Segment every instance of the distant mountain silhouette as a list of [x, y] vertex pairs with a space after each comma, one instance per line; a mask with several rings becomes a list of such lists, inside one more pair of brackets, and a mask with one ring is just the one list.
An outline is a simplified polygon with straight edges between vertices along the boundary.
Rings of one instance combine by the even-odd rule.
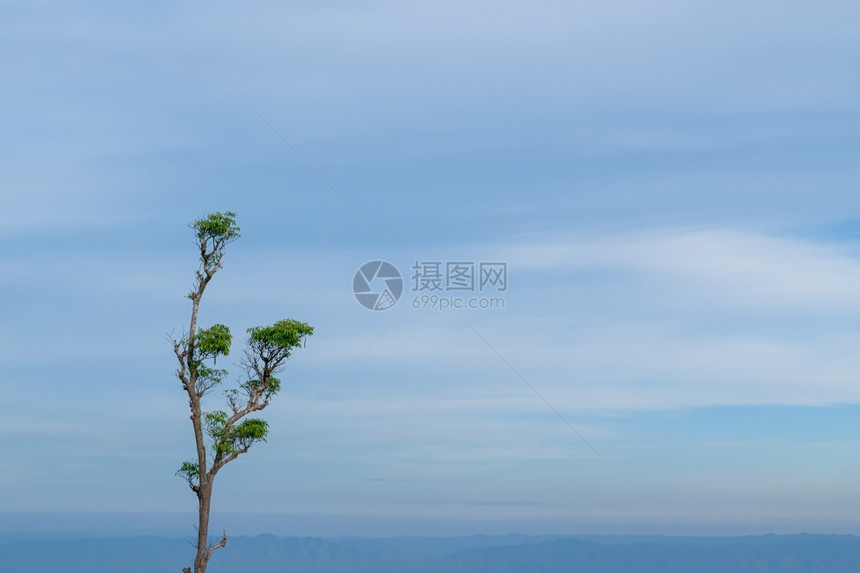
[[[520, 535], [443, 538], [408, 537], [384, 539], [350, 538], [281, 538], [269, 535], [231, 538], [226, 548], [218, 551], [209, 568], [210, 573], [689, 573], [860, 573], [860, 537], [806, 534], [716, 538], [607, 536], [601, 537], [524, 536]], [[155, 537], [92, 539], [61, 539], [9, 534], [0, 536], [0, 570], [9, 573], [178, 573], [190, 562], [193, 551], [187, 540]]]

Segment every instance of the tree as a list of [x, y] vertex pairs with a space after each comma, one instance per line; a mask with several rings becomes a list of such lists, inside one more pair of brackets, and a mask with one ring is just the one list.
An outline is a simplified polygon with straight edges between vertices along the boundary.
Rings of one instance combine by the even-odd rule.
[[227, 410], [203, 411], [203, 397], [224, 381], [229, 372], [215, 367], [217, 357], [229, 355], [232, 339], [230, 329], [224, 324], [215, 324], [207, 328], [197, 328], [198, 312], [205, 289], [217, 271], [221, 269], [226, 246], [241, 236], [235, 221], [235, 212], [209, 214], [189, 225], [195, 232], [200, 255], [200, 263], [193, 290], [186, 296], [193, 302], [188, 332], [180, 339], [171, 339], [179, 367], [176, 373], [188, 397], [196, 448], [196, 459], [183, 462], [177, 474], [185, 479], [198, 499], [198, 514], [196, 556], [193, 565], [193, 573], [204, 573], [214, 551], [226, 545], [227, 535], [225, 530], [219, 542], [209, 543], [209, 518], [214, 479], [223, 467], [249, 451], [253, 444], [265, 440], [268, 429], [267, 421], [248, 416], [264, 409], [281, 388], [281, 381], [275, 376], [282, 368], [294, 349], [301, 346], [305, 338], [313, 334], [313, 328], [305, 323], [290, 319], [281, 320], [270, 326], [249, 328], [246, 347], [241, 365], [244, 372], [238, 387], [225, 391]]

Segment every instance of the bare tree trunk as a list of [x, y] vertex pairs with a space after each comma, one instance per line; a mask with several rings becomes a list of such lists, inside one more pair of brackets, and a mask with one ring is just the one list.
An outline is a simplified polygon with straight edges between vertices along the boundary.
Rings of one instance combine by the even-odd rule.
[[199, 509], [197, 533], [197, 551], [194, 563], [194, 573], [205, 573], [208, 562], [209, 553], [208, 542], [208, 532], [212, 485], [210, 481], [206, 480], [204, 476], [201, 476], [200, 487], [198, 494]]
[[209, 560], [216, 549], [224, 547], [227, 541], [226, 531], [224, 532], [220, 541], [212, 545], [208, 545], [208, 534], [212, 488], [212, 477], [207, 478], [201, 477], [201, 481], [198, 493], [199, 509], [198, 534], [197, 537], [197, 551], [194, 563], [194, 573], [205, 573]]

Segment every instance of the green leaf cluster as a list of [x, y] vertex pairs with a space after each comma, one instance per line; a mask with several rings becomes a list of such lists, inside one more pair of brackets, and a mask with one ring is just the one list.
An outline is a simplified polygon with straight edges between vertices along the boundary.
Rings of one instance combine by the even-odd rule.
[[195, 231], [199, 240], [207, 240], [229, 242], [236, 239], [240, 236], [240, 230], [235, 221], [236, 214], [230, 211], [222, 213], [220, 212], [212, 213], [194, 222], [191, 226]]
[[240, 446], [245, 447], [250, 446], [253, 442], [260, 441], [264, 441], [268, 432], [268, 422], [262, 419], [252, 418], [244, 420], [239, 424], [233, 428], [232, 436]]
[[[268, 383], [261, 395], [264, 401], [268, 401], [270, 398], [278, 393], [281, 387], [281, 380], [273, 375], [268, 378]], [[261, 385], [259, 379], [251, 379], [240, 384], [240, 388], [249, 396], [255, 395], [258, 391]], [[234, 399], [234, 401], [239, 394], [237, 390], [230, 390], [225, 393]]]
[[230, 328], [222, 324], [216, 324], [206, 329], [199, 329], [194, 339], [196, 359], [201, 360], [209, 358], [215, 358], [219, 355], [228, 355], [230, 351], [232, 339]]
[[204, 414], [204, 427], [206, 432], [212, 440], [214, 453], [227, 455], [247, 450], [254, 442], [264, 441], [268, 431], [268, 423], [261, 419], [246, 419], [234, 425], [229, 425], [229, 418], [226, 412], [220, 411], [215, 411]]
[[283, 319], [270, 326], [249, 328], [247, 331], [249, 335], [249, 346], [254, 349], [258, 356], [265, 360], [278, 362], [288, 357], [292, 349], [301, 346], [304, 337], [313, 335], [313, 328], [306, 323], [291, 319]]
[[[190, 225], [195, 231], [200, 245], [202, 266], [209, 278], [221, 267], [221, 263], [224, 253], [225, 246], [240, 236], [240, 230], [235, 221], [236, 214], [232, 212], [216, 212], [194, 222]], [[192, 291], [192, 301], [195, 295]]]
[[175, 475], [182, 477], [193, 487], [199, 485], [199, 466], [196, 462], [186, 461], [182, 463], [180, 468]]

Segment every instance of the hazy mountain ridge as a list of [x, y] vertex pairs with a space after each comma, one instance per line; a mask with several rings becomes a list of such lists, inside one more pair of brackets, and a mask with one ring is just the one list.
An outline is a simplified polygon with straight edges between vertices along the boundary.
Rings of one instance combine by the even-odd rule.
[[[860, 570], [860, 537], [804, 534], [725, 538], [593, 536], [581, 537], [508, 535], [441, 538], [408, 537], [384, 539], [352, 538], [281, 538], [269, 535], [232, 538], [226, 548], [218, 552], [209, 568], [212, 573], [523, 573], [855, 573]], [[6, 573], [138, 573], [177, 572], [191, 561], [192, 549], [187, 540], [157, 537], [89, 539], [23, 539], [0, 534], [0, 564]]]

